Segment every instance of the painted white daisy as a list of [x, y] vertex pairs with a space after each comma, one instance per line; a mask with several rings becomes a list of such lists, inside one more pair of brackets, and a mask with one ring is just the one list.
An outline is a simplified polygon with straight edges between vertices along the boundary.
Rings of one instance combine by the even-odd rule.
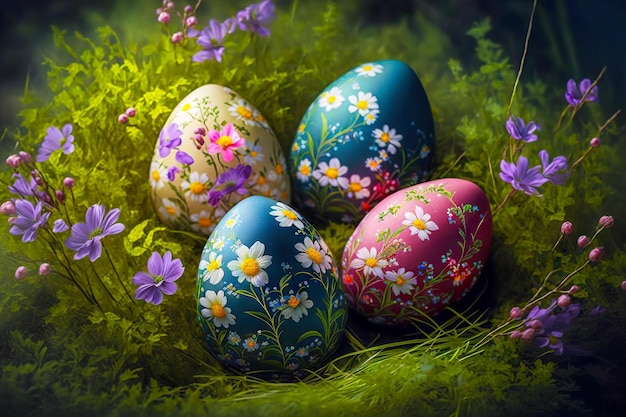
[[203, 276], [203, 282], [207, 280], [214, 285], [219, 283], [223, 279], [224, 275], [224, 271], [222, 268], [222, 254], [217, 255], [215, 252], [210, 252], [208, 261], [202, 259], [199, 265], [199, 269], [205, 269], [206, 271]]
[[312, 241], [308, 236], [304, 238], [304, 243], [296, 243], [294, 246], [300, 253], [295, 256], [296, 260], [305, 268], [312, 267], [315, 272], [320, 273], [324, 273], [332, 268], [331, 264], [332, 260], [327, 251], [323, 248], [318, 240]]
[[289, 296], [286, 300], [285, 308], [281, 311], [281, 315], [287, 319], [291, 319], [295, 322], [299, 322], [302, 317], [308, 315], [308, 309], [312, 308], [314, 304], [313, 301], [308, 298], [308, 293], [305, 291], [303, 291], [298, 294], [293, 294]]
[[365, 122], [366, 120], [366, 125], [370, 125], [376, 122], [378, 118], [378, 116], [380, 112], [379, 110], [372, 110], [364, 116]]
[[197, 99], [192, 101], [194, 102], [188, 101], [183, 102], [181, 107], [175, 114], [172, 123], [176, 123], [179, 127], [183, 128], [194, 120], [201, 120], [201, 110]]
[[263, 160], [264, 156], [262, 152], [263, 148], [259, 145], [256, 145], [250, 141], [246, 141], [246, 146], [244, 160], [248, 165], [254, 165], [258, 162]]
[[238, 218], [232, 217], [228, 219], [225, 224], [226, 228], [232, 229], [238, 222]]
[[348, 97], [348, 101], [351, 103], [347, 110], [351, 113], [353, 113], [358, 111], [361, 116], [367, 115], [370, 111], [375, 110], [379, 108], [376, 97], [370, 92], [365, 93], [361, 91], [359, 91], [356, 96], [352, 95]]
[[177, 219], [180, 215], [180, 209], [178, 205], [174, 202], [164, 197], [161, 201], [162, 205], [159, 209], [159, 212], [165, 220], [173, 220]]
[[319, 102], [320, 107], [324, 107], [325, 111], [328, 112], [341, 106], [345, 99], [342, 95], [342, 90], [337, 87], [333, 87], [330, 91], [322, 93]]
[[400, 268], [396, 271], [388, 271], [384, 274], [386, 279], [392, 282], [392, 291], [396, 296], [401, 293], [405, 294], [409, 294], [414, 289], [417, 284], [417, 280], [412, 271], [406, 271], [405, 268]]
[[308, 182], [312, 173], [311, 166], [311, 162], [309, 159], [305, 158], [306, 159], [301, 160], [298, 166], [297, 175], [298, 180], [299, 180], [304, 183]]
[[382, 73], [383, 71], [383, 66], [379, 64], [367, 63], [366, 63], [357, 68], [356, 71], [359, 76], [365, 76], [374, 77], [378, 74]]
[[214, 220], [214, 215], [218, 216], [217, 209], [214, 214], [212, 214], [205, 210], [201, 210], [200, 212], [191, 214], [190, 217], [192, 230], [202, 233], [206, 235], [209, 235], [215, 227], [216, 223]]
[[277, 182], [281, 180], [284, 173], [284, 165], [285, 167], [284, 161], [280, 161], [274, 165], [273, 169], [268, 172], [267, 175], [268, 180], [272, 182]]
[[217, 292], [207, 290], [204, 297], [201, 297], [199, 301], [201, 306], [206, 307], [200, 311], [203, 317], [213, 320], [215, 327], [222, 327], [227, 328], [231, 325], [234, 325], [236, 321], [236, 316], [231, 311], [230, 307], [225, 307], [227, 303], [227, 299], [224, 294], [224, 291], [221, 290]]
[[216, 250], [222, 250], [224, 246], [224, 240], [223, 236], [219, 236], [212, 244], [212, 248]]
[[415, 213], [409, 212], [405, 213], [405, 220], [403, 220], [402, 224], [410, 227], [410, 234], [413, 235], [417, 234], [422, 241], [429, 240], [429, 236], [432, 231], [440, 230], [436, 223], [430, 220], [431, 218], [430, 214], [425, 213], [421, 207], [417, 206], [415, 208]]
[[347, 195], [351, 198], [362, 199], [366, 198], [370, 196], [370, 192], [367, 187], [371, 184], [371, 179], [368, 177], [359, 178], [361, 177], [358, 175], [351, 175], [347, 189], [348, 191]]
[[258, 125], [265, 128], [269, 128], [269, 126], [266, 120], [262, 114], [256, 109], [254, 109], [253, 112], [253, 119], [256, 123]]
[[269, 279], [265, 269], [271, 265], [272, 255], [264, 255], [265, 245], [258, 240], [249, 248], [242, 244], [236, 251], [238, 258], [229, 262], [227, 265], [232, 272], [233, 276], [237, 277], [240, 283], [247, 281], [258, 287], [264, 286], [268, 283]]
[[372, 133], [378, 146], [385, 148], [391, 154], [396, 154], [397, 148], [401, 147], [400, 141], [404, 138], [402, 135], [396, 133], [396, 130], [391, 128], [385, 124], [382, 130], [377, 128]]
[[367, 158], [365, 162], [365, 166], [371, 170], [372, 172], [376, 172], [380, 170], [382, 161], [382, 159], [378, 157], [369, 157], [371, 158]]
[[165, 184], [164, 179], [167, 179], [167, 168], [163, 166], [156, 161], [151, 162], [150, 175], [150, 183], [153, 189], [161, 189]]
[[320, 186], [325, 186], [329, 184], [336, 187], [338, 186], [344, 189], [348, 187], [349, 182], [347, 178], [342, 176], [347, 173], [348, 169], [346, 166], [342, 166], [338, 158], [332, 158], [328, 164], [325, 162], [320, 162], [317, 169], [313, 173], [313, 177], [318, 180]]
[[304, 225], [299, 215], [291, 208], [282, 202], [279, 202], [275, 205], [271, 206], [272, 210], [269, 214], [274, 216], [280, 227], [289, 227], [294, 226], [298, 229], [303, 229]]
[[208, 199], [206, 184], [208, 183], [209, 179], [206, 173], [199, 174], [199, 173], [194, 171], [190, 174], [188, 179], [184, 180], [181, 184], [181, 189], [183, 190], [185, 197], [193, 202], [205, 203]]
[[248, 103], [244, 99], [239, 99], [237, 102], [229, 107], [228, 110], [232, 116], [239, 120], [243, 121], [245, 125], [252, 126], [257, 123], [254, 115], [255, 109]]
[[370, 249], [362, 248], [357, 251], [357, 258], [352, 260], [349, 267], [355, 269], [363, 268], [365, 276], [372, 275], [383, 279], [383, 273], [382, 269], [388, 265], [387, 261], [383, 259], [377, 259], [377, 249], [374, 246]]

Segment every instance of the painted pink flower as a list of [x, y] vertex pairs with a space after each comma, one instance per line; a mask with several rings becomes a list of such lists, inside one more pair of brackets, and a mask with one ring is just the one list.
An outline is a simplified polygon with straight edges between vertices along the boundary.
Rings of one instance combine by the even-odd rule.
[[207, 145], [207, 150], [210, 155], [221, 153], [225, 162], [230, 162], [234, 157], [234, 150], [245, 144], [245, 140], [240, 136], [232, 124], [230, 122], [219, 131], [214, 129], [208, 133], [208, 137], [211, 143]]

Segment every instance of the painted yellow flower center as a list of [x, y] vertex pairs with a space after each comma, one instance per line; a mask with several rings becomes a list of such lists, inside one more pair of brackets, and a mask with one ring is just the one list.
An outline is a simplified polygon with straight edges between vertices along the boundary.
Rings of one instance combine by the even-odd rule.
[[221, 267], [220, 263], [216, 260], [211, 260], [207, 268], [208, 271], [214, 271], [220, 268]]
[[213, 317], [220, 318], [224, 318], [226, 314], [226, 313], [223, 306], [218, 302], [214, 302], [211, 306], [211, 313]]
[[174, 215], [176, 211], [174, 207], [172, 206], [166, 206], [165, 208], [166, 212], [170, 215]]
[[289, 210], [282, 210], [282, 212], [283, 216], [290, 220], [297, 220], [297, 215], [293, 212]]
[[256, 118], [259, 122], [263, 122], [265, 120], [263, 116], [259, 113], [258, 113], [256, 117]]
[[306, 176], [310, 176], [311, 172], [310, 166], [306, 165], [302, 165], [300, 168], [300, 172], [301, 174]]
[[228, 221], [227, 219], [226, 226], [229, 228], [231, 228], [238, 222], [234, 219], [229, 219]]
[[247, 276], [254, 276], [258, 274], [260, 269], [257, 260], [251, 258], [247, 258], [243, 260], [241, 267], [243, 273]]
[[275, 168], [276, 173], [279, 174], [279, 175], [283, 173], [283, 166], [281, 164], [277, 164]]
[[335, 179], [337, 178], [339, 174], [339, 170], [336, 168], [330, 167], [326, 170], [325, 175], [330, 179]]
[[185, 103], [182, 108], [182, 111], [186, 112], [190, 110], [191, 106], [191, 104], [189, 103]]
[[314, 262], [319, 265], [322, 261], [322, 256], [320, 252], [313, 248], [307, 248], [306, 253], [309, 258]]
[[243, 106], [238, 106], [236, 112], [242, 117], [246, 119], [252, 119], [252, 112], [245, 107]]
[[266, 180], [264, 176], [259, 176], [257, 180], [257, 184], [261, 186], [265, 184], [266, 182]]
[[330, 96], [328, 99], [328, 103], [330, 104], [333, 104], [336, 100], [336, 96], [332, 95], [334, 96]]
[[[305, 124], [300, 124], [298, 128], [298, 132], [301, 133], [305, 130]], [[297, 146], [296, 144], [295, 146]]]
[[365, 65], [361, 68], [365, 71], [369, 71], [373, 70], [373, 66], [371, 65]]
[[370, 168], [374, 168], [374, 169], [378, 168], [379, 164], [376, 160], [373, 160], [369, 162], [369, 166]]
[[204, 185], [200, 182], [191, 182], [189, 188], [192, 193], [197, 195], [202, 194], [205, 190], [205, 189]]
[[203, 217], [198, 219], [198, 225], [203, 228], [209, 227], [212, 223], [211, 219], [207, 217]]
[[231, 145], [232, 145], [233, 142], [231, 137], [227, 135], [224, 135], [217, 139], [216, 143], [223, 148], [225, 148]]
[[247, 344], [249, 346], [247, 347], [254, 348], [256, 344], [254, 340], [255, 339], [248, 339], [248, 340]]
[[300, 303], [300, 300], [293, 295], [291, 295], [288, 302], [289, 307], [294, 308], [298, 307]]
[[368, 107], [368, 101], [364, 100], [361, 100], [356, 103], [356, 107], [361, 110], [366, 110]]
[[366, 265], [372, 268], [376, 266], [377, 264], [377, 260], [374, 258], [368, 258], [365, 262]]
[[349, 187], [351, 191], [356, 193], [357, 192], [361, 191], [362, 187], [360, 183], [358, 182], [352, 182], [354, 183], [350, 183]]
[[252, 158], [256, 158], [258, 156], [258, 152], [254, 151], [250, 151], [250, 155]]
[[413, 222], [413, 226], [418, 229], [423, 230], [427, 229], [426, 228], [426, 224], [423, 221], [419, 219], [415, 219]]
[[151, 174], [153, 180], [155, 181], [159, 181], [160, 179], [160, 175], [158, 170], [153, 170]]
[[405, 279], [401, 276], [397, 276], [396, 283], [397, 285], [401, 286], [405, 283]]
[[390, 135], [386, 132], [384, 132], [381, 136], [380, 140], [385, 143], [389, 142], [390, 139]]

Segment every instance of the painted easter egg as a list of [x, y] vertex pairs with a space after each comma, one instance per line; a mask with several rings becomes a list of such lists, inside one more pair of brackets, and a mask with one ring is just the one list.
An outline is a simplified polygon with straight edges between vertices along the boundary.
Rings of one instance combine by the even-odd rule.
[[331, 251], [311, 224], [289, 205], [265, 197], [252, 196], [235, 205], [221, 220], [208, 239], [202, 253], [197, 276], [197, 292], [198, 318], [203, 329], [210, 352], [225, 365], [238, 371], [272, 378], [297, 377], [318, 366], [337, 348], [346, 325], [347, 305]]
[[456, 302], [466, 295], [478, 279], [487, 259], [492, 237], [492, 220], [488, 200], [483, 191], [474, 183], [460, 179], [438, 179], [400, 190], [387, 197], [363, 218], [346, 244], [342, 259], [342, 284], [350, 307], [376, 324], [393, 325], [409, 324], [411, 320], [435, 315], [448, 305]]
[[289, 167], [294, 194], [294, 203], [315, 225], [330, 220], [349, 223], [358, 221], [385, 196], [399, 189], [424, 181], [431, 167], [435, 142], [433, 117], [426, 93], [417, 75], [407, 64], [396, 60], [385, 60], [361, 65], [351, 70], [329, 85], [312, 103], [302, 118], [290, 152]]
[[149, 180], [153, 205], [158, 218], [167, 225], [175, 229], [191, 231], [203, 236], [208, 236], [225, 213], [235, 204], [250, 195], [262, 195], [286, 202], [290, 202], [290, 187], [284, 154], [275, 135], [265, 119], [257, 109], [231, 89], [213, 84], [199, 87], [184, 98], [171, 113], [157, 140], [150, 168]]

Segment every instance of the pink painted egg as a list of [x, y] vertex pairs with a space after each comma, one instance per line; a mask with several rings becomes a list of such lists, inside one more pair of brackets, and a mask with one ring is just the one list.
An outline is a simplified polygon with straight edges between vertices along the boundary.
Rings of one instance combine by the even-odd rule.
[[386, 197], [363, 218], [346, 244], [342, 259], [342, 281], [346, 297], [351, 308], [375, 324], [402, 325], [426, 315], [433, 316], [448, 305], [456, 302], [465, 296], [477, 281], [486, 261], [492, 238], [492, 219], [487, 197], [477, 185], [467, 180], [450, 178], [431, 181], [400, 190]]

